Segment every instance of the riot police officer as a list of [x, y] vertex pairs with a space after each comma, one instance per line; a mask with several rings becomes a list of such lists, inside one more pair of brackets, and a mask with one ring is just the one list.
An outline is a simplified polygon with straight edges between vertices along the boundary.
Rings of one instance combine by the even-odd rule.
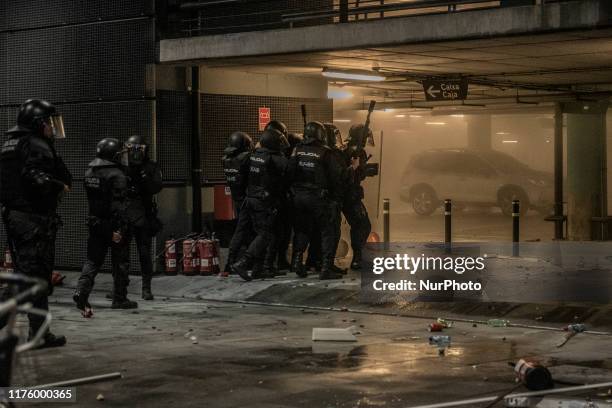
[[127, 175], [128, 179], [128, 197], [127, 216], [129, 224], [129, 235], [125, 237], [128, 243], [134, 237], [138, 253], [141, 270], [142, 284], [142, 300], [154, 300], [151, 290], [151, 284], [153, 272], [153, 268], [151, 255], [152, 239], [161, 229], [162, 225], [157, 216], [157, 205], [153, 197], [162, 190], [162, 174], [158, 164], [149, 157], [148, 147], [143, 137], [139, 135], [131, 135], [124, 145], [128, 159]]
[[[266, 254], [264, 262], [264, 270], [266, 275], [284, 275], [290, 267], [286, 257], [291, 233], [291, 201], [288, 196], [283, 196], [279, 205], [278, 224], [274, 233], [275, 239], [269, 247]], [[290, 133], [285, 123], [277, 120], [272, 120], [266, 126], [264, 130], [273, 129], [279, 131], [284, 136], [288, 143], [282, 152], [287, 158], [291, 156], [293, 149], [301, 137], [294, 133]]]
[[127, 296], [127, 289], [129, 282], [129, 241], [127, 240], [129, 225], [126, 212], [127, 206], [128, 182], [123, 166], [127, 165], [127, 153], [120, 142], [113, 138], [104, 138], [97, 144], [96, 157], [90, 164], [85, 174], [84, 182], [89, 205], [87, 255], [87, 260], [84, 265], [73, 298], [84, 317], [92, 317], [91, 307], [88, 302], [89, 295], [93, 289], [95, 278], [104, 261], [109, 248], [111, 249], [112, 270], [114, 284], [112, 309], [129, 309], [137, 307], [137, 303], [129, 300]]
[[277, 120], [272, 120], [265, 126], [264, 131], [267, 130], [271, 129], [276, 130], [282, 134], [289, 143], [289, 133], [288, 128], [285, 123], [282, 122]]
[[292, 264], [292, 269], [299, 277], [306, 277], [306, 272], [302, 263], [303, 254], [307, 247], [313, 228], [320, 231], [321, 251], [321, 264], [320, 279], [337, 279], [343, 276], [333, 270], [335, 251], [335, 227], [330, 220], [337, 209], [340, 199], [341, 169], [331, 155], [330, 149], [326, 145], [326, 129], [320, 122], [311, 122], [306, 125], [304, 133], [304, 141], [297, 146], [290, 160], [289, 171], [292, 182], [292, 191], [294, 199], [295, 229]]
[[[280, 221], [277, 248], [277, 257], [278, 261], [277, 265], [278, 275], [285, 274], [283, 271], [291, 269], [291, 265], [288, 261], [287, 254], [293, 228], [293, 201], [289, 191], [285, 199], [281, 206], [279, 216]], [[289, 145], [287, 149], [284, 152], [285, 157], [290, 158], [292, 155], [295, 149], [303, 140], [302, 135], [293, 132], [289, 132], [287, 137]]]
[[365, 151], [366, 140], [372, 137], [371, 130], [367, 129], [367, 133], [364, 124], [358, 124], [351, 127], [349, 131], [349, 137], [345, 151], [345, 158], [346, 162], [349, 167], [349, 181], [346, 193], [342, 205], [342, 211], [346, 219], [350, 226], [351, 246], [353, 252], [353, 256], [351, 264], [351, 269], [361, 269], [362, 254], [362, 250], [366, 243], [371, 230], [371, 225], [367, 211], [363, 203], [364, 191], [361, 183], [366, 177], [366, 169], [367, 155]]
[[[6, 132], [9, 138], [3, 145], [0, 158], [0, 168], [1, 178], [0, 197], [3, 207], [2, 214], [6, 229], [9, 246], [17, 272], [44, 280], [48, 286], [48, 293], [33, 301], [33, 306], [38, 309], [48, 310], [48, 297], [52, 292], [51, 279], [54, 265], [56, 232], [60, 223], [56, 211], [61, 195], [70, 191], [73, 178], [54, 148], [54, 139], [60, 139], [65, 137], [62, 117], [53, 105], [43, 100], [26, 100], [19, 109], [16, 126]], [[66, 342], [65, 336], [55, 336], [49, 330], [44, 334], [42, 347], [63, 346]], [[28, 313], [30, 337], [34, 336], [42, 326], [46, 317]]]
[[238, 220], [228, 248], [228, 258], [224, 272], [231, 273], [231, 266], [238, 258], [239, 252], [244, 244], [248, 244], [248, 240], [253, 237], [252, 227], [247, 216], [241, 217], [241, 210], [245, 201], [250, 163], [249, 159], [252, 149], [252, 140], [250, 136], [244, 132], [236, 131], [230, 137], [229, 144], [224, 151], [223, 164], [226, 181], [230, 189], [237, 220]]
[[[326, 145], [330, 150], [330, 157], [335, 160], [340, 171], [340, 181], [338, 195], [340, 204], [345, 196], [346, 187], [349, 182], [348, 175], [350, 171], [346, 167], [345, 157], [341, 147], [343, 147], [342, 137], [338, 128], [334, 125], [330, 123], [324, 123], [326, 134]], [[321, 268], [321, 247], [320, 232], [315, 228], [313, 228], [308, 249], [308, 257], [305, 265], [307, 269], [314, 269], [319, 272]], [[332, 213], [332, 220], [334, 227], [335, 238], [334, 241], [334, 253], [335, 255], [341, 235], [341, 211], [340, 206], [337, 206]], [[346, 270], [337, 267], [333, 265], [334, 272], [345, 274]]]
[[[269, 246], [274, 245], [275, 231], [278, 226], [278, 213], [283, 197], [286, 193], [285, 173], [287, 166], [287, 160], [281, 152], [287, 147], [288, 143], [284, 135], [280, 131], [269, 129], [264, 131], [260, 139], [260, 148], [256, 149], [250, 156], [246, 202], [241, 212], [241, 216], [245, 215], [252, 225], [256, 235], [242, 258], [231, 266], [233, 271], [238, 274], [245, 280], [249, 281], [255, 278], [264, 277], [263, 270], [263, 261]], [[247, 272], [252, 266], [252, 276]]]

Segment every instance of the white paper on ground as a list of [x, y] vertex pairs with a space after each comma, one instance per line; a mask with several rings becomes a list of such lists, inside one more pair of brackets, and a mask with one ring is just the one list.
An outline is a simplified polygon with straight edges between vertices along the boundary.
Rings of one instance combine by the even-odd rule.
[[335, 341], [356, 342], [357, 338], [353, 334], [351, 328], [313, 328], [312, 335], [312, 341]]

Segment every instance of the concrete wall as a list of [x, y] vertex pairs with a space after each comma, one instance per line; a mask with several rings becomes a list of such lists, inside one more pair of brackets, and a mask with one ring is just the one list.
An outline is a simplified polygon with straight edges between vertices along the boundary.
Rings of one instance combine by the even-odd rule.
[[243, 95], [319, 98], [327, 98], [327, 82], [324, 78], [264, 73], [201, 67], [200, 73], [200, 92], [205, 93], [220, 94]]
[[345, 24], [331, 24], [313, 27], [274, 30], [162, 40], [160, 44], [160, 61], [166, 63], [172, 62], [215, 58], [283, 54], [302, 52], [363, 48], [403, 44], [443, 41], [524, 34], [610, 26], [612, 11], [612, 3], [608, 0], [585, 0], [579, 1], [546, 4], [546, 7], [536, 6], [509, 7], [458, 13], [446, 13], [412, 17], [406, 17]]

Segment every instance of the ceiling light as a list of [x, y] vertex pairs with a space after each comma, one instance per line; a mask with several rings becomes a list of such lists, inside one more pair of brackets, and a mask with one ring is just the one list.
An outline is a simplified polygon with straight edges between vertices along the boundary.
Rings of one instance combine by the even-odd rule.
[[410, 118], [422, 118], [422, 116], [420, 115], [409, 115]]
[[352, 97], [353, 95], [352, 93], [346, 90], [330, 88], [327, 93], [328, 99], [333, 99], [337, 100], [348, 99]]
[[446, 122], [425, 122], [426, 125], [437, 125], [441, 126], [442, 125], [446, 125]]
[[515, 144], [519, 142], [516, 140], [503, 140], [502, 143], [511, 144]]
[[449, 116], [452, 116], [450, 117], [462, 118], [465, 116], [462, 114], [453, 114]]
[[407, 116], [403, 114], [398, 114], [394, 116], [397, 118], [404, 118]]
[[508, 135], [511, 133], [507, 132], [499, 131], [501, 132], [497, 132], [496, 135]]
[[352, 121], [349, 119], [334, 119], [333, 122], [340, 123], [349, 123]]
[[343, 79], [347, 80], [366, 81], [385, 81], [385, 76], [368, 71], [352, 71], [330, 70], [323, 68], [322, 75], [329, 78]]

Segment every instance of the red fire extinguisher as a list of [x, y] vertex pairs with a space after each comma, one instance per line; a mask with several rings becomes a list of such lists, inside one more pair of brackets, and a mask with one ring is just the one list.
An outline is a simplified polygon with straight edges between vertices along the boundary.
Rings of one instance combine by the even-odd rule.
[[191, 276], [196, 274], [194, 266], [195, 242], [191, 239], [185, 239], [182, 246], [183, 252], [183, 258], [182, 267], [183, 265], [182, 274]]
[[5, 254], [4, 268], [6, 272], [13, 272], [13, 265], [11, 253], [9, 249], [7, 248], [6, 247]]
[[198, 241], [199, 256], [201, 260], [200, 265], [200, 275], [211, 275], [214, 273], [213, 264], [213, 250], [212, 241], [203, 239]]
[[172, 239], [165, 241], [165, 275], [177, 275], [177, 261], [176, 244], [176, 240]]

